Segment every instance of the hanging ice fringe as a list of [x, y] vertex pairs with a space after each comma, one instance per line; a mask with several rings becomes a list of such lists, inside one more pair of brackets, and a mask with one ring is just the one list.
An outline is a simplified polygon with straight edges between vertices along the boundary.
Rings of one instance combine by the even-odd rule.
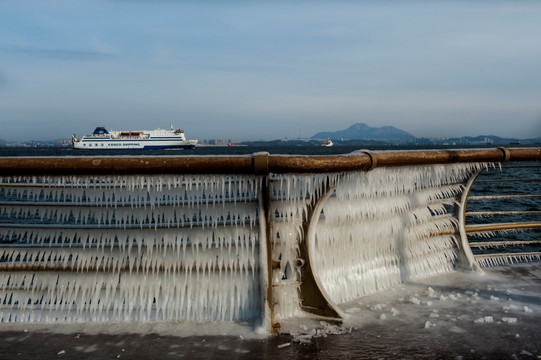
[[300, 272], [296, 264], [299, 257], [299, 242], [304, 241], [303, 222], [307, 216], [309, 204], [315, 203], [328, 188], [332, 188], [340, 178], [340, 174], [318, 174], [302, 175], [295, 174], [291, 175], [276, 175], [271, 177], [271, 198], [270, 211], [272, 220], [272, 259], [280, 264], [273, 270], [272, 283], [272, 292], [274, 307], [275, 320], [279, 321], [298, 316], [302, 316], [300, 304], [299, 289], [301, 283]]
[[335, 303], [342, 303], [404, 281], [452, 270], [457, 258], [456, 251], [458, 244], [458, 222], [455, 208], [464, 189], [464, 183], [486, 164], [459, 164], [378, 168], [368, 172], [348, 173], [337, 187], [335, 195], [324, 204], [322, 216], [317, 225], [314, 256], [312, 260], [314, 271], [318, 274], [327, 293]]
[[[203, 321], [207, 320], [240, 321], [259, 318], [264, 311], [262, 279], [267, 266], [260, 238], [260, 207], [261, 177], [216, 175], [198, 176], [155, 175], [143, 176], [4, 177], [0, 185], [0, 282], [0, 322], [97, 321]], [[455, 210], [467, 179], [485, 164], [441, 165], [386, 168], [345, 174], [270, 175], [270, 234], [272, 266], [271, 287], [276, 321], [300, 315], [299, 243], [305, 241], [304, 226], [315, 204], [329, 192], [333, 195], [325, 202], [316, 229], [312, 267], [333, 302], [341, 303], [400, 282], [453, 269], [456, 259], [458, 221]]]
[[241, 321], [259, 318], [262, 310], [260, 275], [258, 205], [261, 179], [253, 176], [155, 176], [3, 177], [0, 188], [0, 269], [0, 322], [133, 321], [201, 321], [208, 320]]
[[539, 261], [541, 260], [541, 253], [522, 253], [512, 254], [511, 253], [507, 254], [477, 255], [476, 259], [481, 267], [488, 267], [504, 265], [508, 265], [518, 263], [528, 262]]

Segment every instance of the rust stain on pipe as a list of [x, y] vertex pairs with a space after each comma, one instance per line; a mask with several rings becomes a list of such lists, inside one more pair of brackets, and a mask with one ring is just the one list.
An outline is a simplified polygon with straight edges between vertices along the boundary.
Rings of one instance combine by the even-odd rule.
[[298, 172], [302, 173], [309, 172], [336, 172], [351, 171], [368, 170], [371, 165], [370, 155], [365, 154], [360, 155], [324, 156], [294, 156], [296, 155], [286, 156], [281, 155], [269, 157], [269, 168], [270, 172], [279, 173], [294, 173]]
[[541, 228], [541, 222], [526, 222], [522, 223], [499, 223], [493, 224], [471, 225], [466, 225], [466, 232], [469, 233], [484, 231], [498, 231], [513, 230], [524, 229]]
[[252, 157], [227, 157], [216, 156], [212, 157], [103, 157], [99, 158], [93, 157], [22, 157], [18, 158], [14, 157], [0, 158], [0, 169], [2, 174], [11, 175], [25, 174], [70, 175], [147, 174], [185, 174], [210, 173], [227, 174], [231, 173], [242, 174], [252, 173]]
[[[0, 158], [0, 172], [4, 175], [82, 175], [161, 174], [254, 174], [262, 167], [254, 165], [255, 154], [243, 156], [201, 156], [153, 157], [143, 156], [133, 157], [129, 156], [111, 157], [6, 157]], [[361, 152], [345, 155], [312, 156], [294, 155], [269, 155], [266, 159], [269, 173], [303, 173], [361, 171], [367, 171], [374, 167], [417, 165], [474, 162], [535, 161], [541, 160], [541, 148], [511, 148], [504, 151], [500, 148], [488, 149], [438, 150], [403, 151], [369, 152], [369, 154]]]
[[454, 163], [477, 162], [498, 162], [503, 161], [504, 155], [500, 149], [472, 149], [470, 150], [442, 150], [395, 152], [382, 152], [373, 154], [377, 157], [378, 167], [391, 166], [418, 165]]

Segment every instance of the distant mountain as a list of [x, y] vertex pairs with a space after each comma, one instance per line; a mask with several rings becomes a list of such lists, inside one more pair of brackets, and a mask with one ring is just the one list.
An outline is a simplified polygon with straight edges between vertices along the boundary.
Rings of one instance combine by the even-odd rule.
[[376, 127], [372, 127], [362, 123], [357, 123], [344, 130], [341, 130], [333, 132], [320, 132], [311, 137], [313, 139], [326, 139], [328, 138], [332, 140], [371, 140], [389, 142], [398, 142], [402, 143], [415, 141], [416, 137], [403, 130], [390, 126]]
[[[275, 140], [244, 141], [239, 145], [248, 146], [258, 146], [262, 147], [267, 146], [287, 146], [291, 147], [312, 146], [321, 146], [324, 142], [320, 139], [279, 139]], [[348, 140], [340, 141], [336, 140], [335, 143], [336, 145], [347, 146], [385, 146], [389, 144], [386, 142], [370, 140]]]

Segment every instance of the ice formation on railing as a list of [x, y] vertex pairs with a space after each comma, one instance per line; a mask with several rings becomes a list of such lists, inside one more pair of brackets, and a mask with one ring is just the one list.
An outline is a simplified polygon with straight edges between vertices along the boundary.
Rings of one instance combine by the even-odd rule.
[[0, 322], [38, 321], [178, 321], [243, 320], [260, 318], [265, 311], [264, 297], [267, 266], [271, 270], [272, 304], [276, 321], [298, 316], [301, 312], [299, 255], [308, 228], [315, 226], [315, 242], [311, 245], [311, 266], [325, 293], [333, 303], [342, 303], [401, 282], [451, 270], [456, 265], [460, 234], [458, 216], [466, 182], [485, 165], [476, 163], [377, 168], [371, 171], [334, 174], [272, 174], [268, 176], [270, 200], [268, 204], [271, 264], [267, 264], [260, 226], [262, 206], [262, 177], [217, 175], [197, 176], [164, 175], [140, 176], [7, 177], [0, 180]]
[[271, 201], [270, 208], [272, 225], [272, 260], [280, 263], [279, 267], [273, 270], [272, 284], [273, 290], [273, 298], [276, 321], [300, 315], [301, 308], [299, 295], [300, 277], [299, 268], [295, 265], [299, 256], [299, 243], [304, 240], [304, 230], [303, 225], [306, 220], [312, 206], [328, 189], [336, 184], [339, 178], [338, 174], [317, 174], [305, 175], [291, 174], [289, 175], [275, 175], [271, 177]]
[[0, 271], [0, 322], [99, 321], [164, 321], [243, 320], [259, 318], [262, 312], [260, 272], [258, 202], [261, 178], [252, 176], [159, 176], [64, 177], [7, 177], [0, 179]]
[[498, 254], [480, 255], [476, 256], [476, 260], [481, 267], [488, 267], [513, 264], [520, 263], [537, 261], [541, 261], [541, 252], [533, 252], [531, 253], [520, 253], [512, 254], [514, 253]]
[[507, 229], [503, 230], [481, 231], [470, 232], [467, 237], [474, 238], [492, 238], [498, 235], [505, 235], [528, 231], [526, 230], [528, 229]]
[[368, 172], [347, 173], [337, 186], [335, 195], [324, 204], [323, 215], [317, 224], [312, 267], [319, 277], [326, 292], [335, 303], [342, 303], [408, 280], [452, 270], [457, 259], [456, 251], [459, 240], [459, 226], [456, 209], [466, 181], [486, 164], [463, 164], [436, 165], [378, 168]]
[[539, 237], [540, 229], [535, 225], [540, 219], [540, 198], [538, 193], [539, 169], [539, 164], [524, 164], [512, 163], [499, 169], [502, 171], [492, 172], [488, 171], [482, 172], [473, 184], [471, 191], [468, 197], [466, 216], [466, 226], [468, 239], [477, 264], [481, 267], [488, 267], [506, 265], [517, 263], [539, 261], [541, 258], [539, 250], [541, 241]]

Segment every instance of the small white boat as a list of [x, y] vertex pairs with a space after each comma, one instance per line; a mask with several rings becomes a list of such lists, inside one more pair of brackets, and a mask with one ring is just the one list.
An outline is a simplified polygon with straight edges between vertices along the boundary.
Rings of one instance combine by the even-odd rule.
[[171, 130], [158, 129], [154, 130], [122, 131], [109, 131], [103, 127], [97, 127], [94, 131], [92, 135], [87, 135], [77, 140], [75, 133], [72, 137], [73, 149], [88, 149], [95, 150], [118, 149], [191, 149], [195, 147], [199, 140], [187, 140], [184, 133], [184, 130], [180, 129], [175, 130], [171, 124]]
[[322, 145], [324, 147], [329, 147], [333, 146], [333, 142], [329, 139], [327, 139], [327, 141], [326, 139]]

